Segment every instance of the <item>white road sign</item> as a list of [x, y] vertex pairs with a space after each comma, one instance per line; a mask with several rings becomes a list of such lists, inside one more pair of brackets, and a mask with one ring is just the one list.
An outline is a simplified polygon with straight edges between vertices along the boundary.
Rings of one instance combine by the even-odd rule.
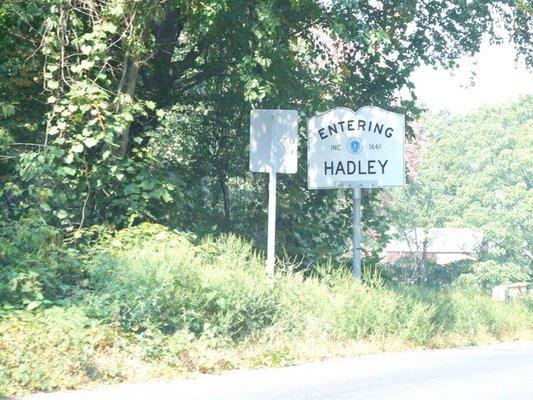
[[276, 173], [295, 173], [297, 169], [298, 127], [298, 112], [294, 110], [283, 110], [253, 109], [251, 113], [250, 126], [250, 172], [269, 172], [269, 191], [267, 239], [267, 272], [271, 277], [274, 273], [275, 263], [275, 233], [276, 211]]
[[404, 143], [405, 133], [405, 116], [371, 106], [361, 108], [355, 112], [349, 108], [341, 107], [330, 110], [309, 120], [308, 125], [308, 189], [325, 189], [343, 187], [375, 187], [398, 186], [404, 185], [405, 181]]
[[250, 136], [250, 163], [249, 167], [251, 172], [297, 173], [298, 124], [298, 111], [294, 110], [281, 110], [255, 109], [251, 111]]

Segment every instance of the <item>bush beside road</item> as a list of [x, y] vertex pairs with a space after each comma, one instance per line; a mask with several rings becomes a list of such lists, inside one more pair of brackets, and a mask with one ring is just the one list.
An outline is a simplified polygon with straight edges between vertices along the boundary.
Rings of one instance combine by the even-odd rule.
[[532, 338], [533, 308], [530, 300], [500, 303], [481, 293], [457, 290], [440, 291], [421, 288], [396, 288], [385, 284], [376, 277], [367, 277], [364, 283], [356, 282], [348, 271], [323, 266], [312, 273], [291, 272], [296, 266], [287, 265], [272, 281], [264, 275], [264, 260], [254, 252], [252, 245], [234, 236], [206, 239], [199, 242], [187, 235], [171, 231], [161, 226], [147, 224], [121, 231], [95, 246], [83, 261], [87, 277], [86, 285], [57, 307], [5, 313], [0, 322], [0, 394], [7, 396], [43, 391], [84, 387], [96, 384], [176, 377], [246, 367], [282, 366], [308, 360], [414, 348], [433, 348]]

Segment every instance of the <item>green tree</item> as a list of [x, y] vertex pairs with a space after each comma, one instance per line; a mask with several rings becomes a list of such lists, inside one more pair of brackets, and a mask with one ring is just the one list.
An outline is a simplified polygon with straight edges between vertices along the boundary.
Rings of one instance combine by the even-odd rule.
[[533, 121], [531, 115], [533, 97], [529, 96], [508, 105], [485, 107], [463, 116], [446, 113], [425, 116], [422, 125], [429, 142], [423, 151], [417, 177], [405, 188], [396, 192], [393, 197], [393, 223], [400, 231], [418, 228], [426, 229], [443, 226], [470, 227], [483, 232], [488, 251], [481, 257], [517, 264], [523, 268], [531, 270], [533, 196], [531, 178], [533, 171], [533, 161], [530, 155], [530, 150], [533, 143]]
[[[162, 1], [136, 0], [92, 1], [68, 0], [5, 0], [0, 7], [0, 122], [2, 182], [1, 197], [9, 218], [17, 218], [29, 208], [36, 209], [45, 220], [68, 231], [98, 223], [131, 224], [146, 218], [169, 222], [178, 206], [181, 226], [204, 213], [207, 198], [214, 206], [202, 227], [216, 226], [239, 231], [250, 216], [253, 222], [248, 230], [258, 238], [263, 233], [259, 216], [266, 203], [263, 194], [264, 178], [251, 178], [245, 173], [248, 114], [252, 107], [299, 108], [303, 119], [337, 104], [354, 108], [371, 103], [408, 114], [409, 120], [418, 115], [410, 75], [421, 62], [452, 67], [459, 55], [475, 53], [485, 32], [496, 41], [499, 26], [509, 33], [520, 55], [531, 65], [529, 10], [526, 4], [506, 1], [379, 1], [252, 0]], [[297, 255], [337, 255], [344, 248], [349, 206], [348, 198], [335, 192], [310, 192], [305, 189], [305, 169], [302, 162], [299, 174], [281, 180], [281, 236]], [[197, 147], [175, 146], [170, 139], [160, 141], [163, 112], [188, 114], [165, 132], [183, 144], [188, 136]], [[375, 205], [375, 192], [365, 198], [364, 218], [371, 227], [383, 229], [379, 210]], [[160, 164], [160, 153], [152, 150], [156, 138], [163, 147], [181, 149], [170, 164]], [[405, 86], [411, 90], [411, 99], [400, 99], [397, 91]]]
[[464, 116], [442, 115], [438, 118], [428, 120], [426, 129], [431, 132], [432, 142], [428, 150], [427, 167], [427, 175], [438, 185], [436, 193], [440, 199], [438, 206], [439, 211], [450, 225], [467, 225], [482, 230], [489, 244], [490, 256], [503, 260], [531, 266], [532, 261], [531, 248], [533, 244], [531, 234], [533, 227], [531, 216], [533, 212], [533, 197], [531, 177], [533, 173], [533, 162], [530, 151], [533, 144], [533, 120], [531, 114], [533, 103], [533, 97], [529, 96], [507, 106], [485, 107], [474, 113]]

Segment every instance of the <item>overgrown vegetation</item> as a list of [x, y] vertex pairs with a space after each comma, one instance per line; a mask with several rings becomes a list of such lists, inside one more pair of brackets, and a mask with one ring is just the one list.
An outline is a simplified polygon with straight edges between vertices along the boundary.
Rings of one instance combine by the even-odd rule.
[[437, 347], [522, 337], [533, 329], [533, 310], [530, 304], [518, 301], [502, 304], [478, 293], [451, 290], [405, 289], [388, 287], [377, 277], [367, 276], [365, 284], [355, 281], [349, 271], [325, 266], [309, 274], [290, 272], [290, 265], [273, 280], [265, 277], [263, 261], [248, 243], [232, 235], [198, 241], [193, 237], [156, 225], [145, 224], [138, 227], [124, 230], [101, 242], [86, 261], [88, 284], [63, 306], [8, 314], [0, 322], [0, 393], [10, 395], [29, 391], [79, 387], [95, 382], [106, 382], [176, 376], [191, 372], [207, 372], [239, 367], [278, 366], [313, 358], [419, 346]]
[[[300, 360], [386, 348], [474, 343], [487, 339], [513, 338], [531, 329], [531, 303], [497, 304], [473, 289], [488, 290], [494, 283], [531, 276], [531, 225], [530, 164], [531, 98], [498, 119], [490, 110], [465, 120], [441, 116], [433, 127], [438, 149], [469, 150], [481, 163], [473, 167], [461, 156], [455, 166], [446, 152], [433, 160], [433, 175], [424, 181], [412, 180], [406, 192], [410, 200], [393, 204], [374, 189], [363, 196], [365, 283], [354, 282], [346, 269], [351, 204], [348, 190], [307, 191], [305, 160], [301, 157], [297, 174], [279, 178], [277, 234], [281, 259], [275, 280], [266, 279], [258, 253], [265, 243], [266, 177], [247, 172], [248, 118], [251, 108], [298, 108], [302, 120], [334, 106], [359, 107], [370, 103], [406, 115], [409, 139], [413, 138], [419, 113], [411, 75], [420, 64], [452, 68], [460, 56], [477, 52], [483, 37], [499, 42], [504, 31], [515, 46], [518, 58], [532, 66], [530, 10], [522, 1], [440, 1], [191, 0], [0, 0], [0, 395], [75, 387], [91, 383], [169, 376], [192, 371], [213, 371], [241, 366], [282, 365]], [[392, 206], [410, 205], [392, 216], [396, 225], [420, 217], [427, 226], [442, 224], [432, 204], [434, 187], [428, 183], [438, 183], [454, 222], [486, 227], [489, 239], [503, 238], [495, 253], [476, 264], [445, 270], [426, 262], [413, 282], [434, 288], [406, 287], [402, 267], [382, 272], [378, 260], [388, 237]], [[450, 168], [489, 171], [478, 178], [453, 185], [438, 167], [443, 159]], [[503, 189], [479, 201], [471, 192], [500, 185], [504, 174]], [[493, 154], [513, 175], [492, 168]], [[480, 141], [465, 149], [459, 142], [472, 136]], [[499, 131], [511, 126], [511, 135], [499, 135]], [[409, 163], [419, 154], [408, 154]]]
[[[452, 284], [459, 278], [459, 285], [488, 291], [497, 284], [533, 280], [532, 234], [533, 226], [533, 196], [531, 178], [533, 171], [533, 160], [530, 155], [530, 149], [533, 142], [532, 116], [533, 96], [525, 96], [507, 105], [483, 107], [467, 115], [454, 115], [444, 112], [438, 115], [427, 115], [420, 122], [417, 138], [411, 146], [411, 152], [416, 155], [409, 169], [411, 182], [405, 187], [381, 193], [382, 199], [391, 203], [391, 220], [399, 238], [406, 241], [415, 251], [416, 256], [407, 257], [387, 269], [393, 279], [405, 283], [429, 285], [443, 285]], [[483, 238], [478, 247], [472, 250], [473, 261], [456, 263], [443, 268], [427, 257], [427, 250], [435, 239], [427, 233], [435, 227], [468, 227], [479, 233]], [[415, 232], [424, 234], [424, 240], [416, 239]]]
[[32, 216], [25, 218], [21, 218], [17, 221], [4, 222], [0, 231], [0, 312], [15, 308], [26, 308], [30, 310], [44, 305], [59, 301], [67, 295], [72, 286], [79, 286], [82, 273], [82, 268], [78, 259], [79, 255], [75, 249], [64, 246], [60, 232], [37, 217]]
[[[519, 58], [531, 64], [529, 8], [521, 2], [492, 1], [363, 1], [209, 0], [203, 1], [93, 0], [5, 0], [0, 6], [0, 214], [7, 223], [32, 215], [70, 236], [80, 228], [103, 224], [123, 227], [149, 220], [201, 234], [231, 232], [247, 237], [261, 246], [266, 233], [263, 220], [265, 177], [247, 173], [248, 118], [251, 108], [298, 108], [302, 119], [335, 106], [357, 107], [372, 104], [406, 114], [409, 127], [419, 114], [411, 74], [422, 63], [453, 68], [459, 56], [477, 52], [484, 35], [499, 42], [504, 31], [516, 47]], [[348, 191], [306, 191], [306, 170], [302, 157], [297, 175], [280, 177], [278, 237], [290, 257], [304, 258], [307, 263], [325, 262], [331, 254], [343, 263], [347, 245], [344, 233], [349, 227], [350, 198]], [[374, 191], [363, 196], [365, 232], [387, 232], [387, 220]], [[369, 234], [364, 243], [373, 243], [366, 259], [375, 263], [387, 236]]]

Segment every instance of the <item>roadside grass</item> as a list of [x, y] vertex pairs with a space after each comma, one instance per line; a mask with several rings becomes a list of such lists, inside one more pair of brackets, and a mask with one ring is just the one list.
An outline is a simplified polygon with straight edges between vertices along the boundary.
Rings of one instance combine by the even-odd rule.
[[532, 339], [533, 310], [531, 301], [518, 301], [501, 304], [480, 293], [457, 291], [435, 291], [418, 288], [389, 288], [376, 278], [368, 278], [364, 284], [353, 280], [349, 272], [324, 266], [308, 277], [301, 273], [281, 272], [272, 280], [265, 276], [263, 262], [249, 244], [232, 235], [195, 242], [191, 238], [156, 225], [144, 225], [122, 231], [93, 249], [86, 263], [90, 286], [64, 306], [30, 312], [13, 312], [0, 319], [0, 396], [18, 395], [34, 391], [74, 388], [101, 383], [177, 377], [193, 373], [209, 373], [232, 369], [290, 365], [297, 362], [412, 348], [430, 348], [487, 343], [502, 340]]

